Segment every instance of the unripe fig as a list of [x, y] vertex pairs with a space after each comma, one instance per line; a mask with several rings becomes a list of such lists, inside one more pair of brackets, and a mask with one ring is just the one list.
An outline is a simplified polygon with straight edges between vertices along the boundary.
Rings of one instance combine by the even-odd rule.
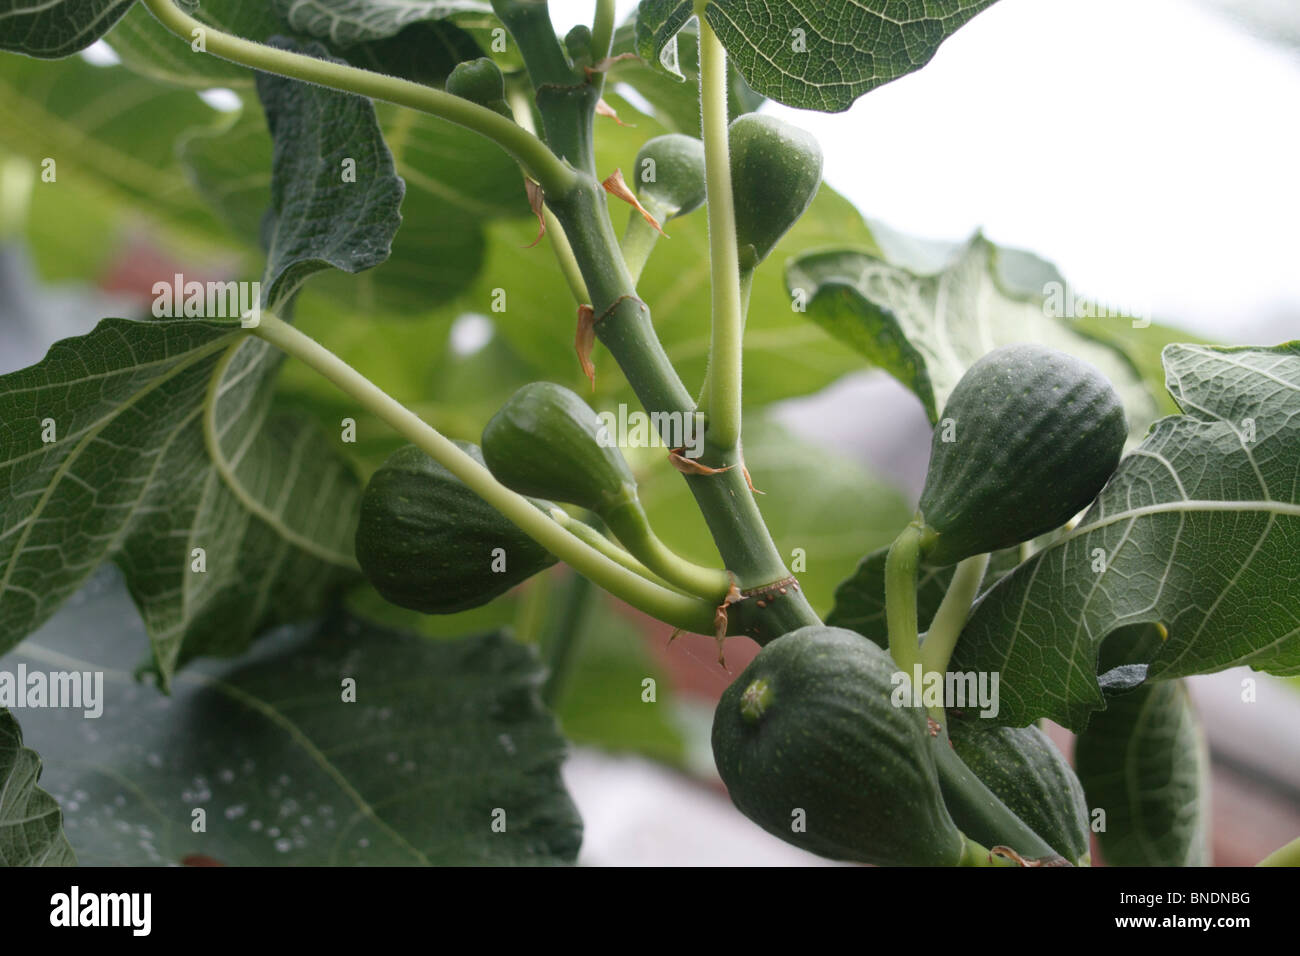
[[[368, 580], [385, 599], [398, 606], [432, 614], [447, 614], [483, 605], [557, 560], [436, 461], [411, 444], [392, 454], [371, 478], [363, 492], [355, 543], [357, 560]], [[456, 443], [481, 463], [480, 449], [470, 443]]]
[[962, 857], [965, 841], [946, 811], [930, 747], [925, 710], [892, 703], [896, 665], [885, 651], [859, 635], [843, 629], [816, 625], [795, 630], [768, 644], [723, 694], [713, 717], [712, 744], [717, 767], [735, 805], [752, 820], [780, 839], [829, 858], [885, 865], [955, 865]]
[[778, 242], [808, 208], [821, 182], [823, 161], [821, 147], [812, 135], [775, 117], [747, 112], [731, 122], [729, 138], [739, 260], [741, 270], [751, 270], [765, 259]]
[[505, 98], [504, 78], [500, 69], [494, 61], [486, 56], [458, 63], [446, 80], [446, 92], [487, 107], [507, 117], [513, 116]]
[[1107, 378], [1094, 366], [1070, 355], [1038, 344], [1015, 344], [990, 351], [970, 367], [952, 391], [934, 433], [929, 470], [918, 507], [925, 524], [922, 545], [925, 561], [937, 565], [950, 564], [974, 555], [1016, 545], [1061, 526], [1095, 498], [1117, 466], [1128, 433], [1122, 401]]
[[700, 207], [706, 200], [704, 145], [699, 139], [681, 134], [673, 133], [652, 138], [641, 147], [636, 160], [635, 186], [642, 203], [653, 216], [662, 223], [676, 217], [685, 215]]
[[635, 480], [622, 454], [608, 436], [599, 417], [583, 399], [567, 388], [549, 382], [536, 382], [520, 387], [487, 424], [482, 435], [483, 454], [488, 467], [499, 482], [519, 493], [577, 505], [603, 515], [634, 497]]

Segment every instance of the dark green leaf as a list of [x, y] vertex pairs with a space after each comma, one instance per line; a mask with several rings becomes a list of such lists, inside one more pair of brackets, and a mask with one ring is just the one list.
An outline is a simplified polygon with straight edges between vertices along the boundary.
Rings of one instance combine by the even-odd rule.
[[300, 419], [273, 414], [269, 400], [280, 355], [233, 324], [192, 319], [140, 322], [106, 318], [89, 335], [58, 342], [40, 364], [0, 378], [0, 479], [10, 491], [0, 504], [0, 652], [41, 624], [107, 558], [120, 565], [146, 623], [157, 669], [166, 682], [179, 662], [200, 654], [232, 654], [268, 627], [317, 613], [335, 589], [355, 576], [352, 540], [359, 487], [334, 444]]
[[[159, 865], [199, 855], [230, 865], [499, 865], [567, 863], [576, 857], [582, 826], [559, 778], [565, 743], [536, 695], [542, 672], [534, 654], [498, 632], [442, 643], [338, 617], [316, 633], [287, 629], [261, 642], [249, 657], [234, 663], [202, 662], [178, 675], [168, 698], [130, 675], [141, 640], [138, 622], [116, 582], [100, 575], [88, 600], [75, 602], [13, 656], [31, 668], [103, 672], [105, 709], [99, 720], [85, 720], [80, 711], [48, 708], [26, 717], [28, 739], [48, 755], [45, 783], [63, 805], [68, 835], [82, 862], [94, 865]], [[348, 680], [355, 681], [355, 702], [345, 701]], [[91, 629], [100, 637], [92, 648], [83, 637]], [[196, 810], [203, 810], [204, 829], [195, 830]]]
[[920, 398], [932, 422], [937, 421], [949, 394], [969, 366], [993, 348], [1016, 342], [1037, 342], [1078, 356], [1097, 366], [1113, 383], [1123, 399], [1134, 439], [1139, 438], [1155, 415], [1154, 401], [1130, 360], [1113, 348], [1076, 332], [1066, 321], [1048, 314], [1042, 299], [1011, 294], [1004, 289], [995, 268], [996, 247], [977, 234], [959, 255], [936, 274], [917, 272], [870, 253], [847, 249], [813, 252], [788, 262], [785, 279], [792, 292], [807, 296], [807, 316], [894, 376]]
[[345, 46], [361, 41], [380, 40], [393, 36], [410, 24], [425, 20], [438, 20], [460, 14], [491, 14], [491, 4], [480, 0], [273, 0], [274, 8], [297, 30]]
[[21, 728], [8, 710], [0, 708], [0, 867], [74, 865], [77, 861], [62, 828], [62, 814], [56, 801], [37, 785], [42, 773], [42, 763], [36, 752], [24, 746]]
[[[847, 109], [861, 94], [922, 67], [931, 59], [943, 41], [995, 0], [864, 0], [848, 5], [822, 0], [712, 0], [703, 13], [754, 91], [791, 106], [836, 113]], [[643, 0], [638, 8], [637, 47], [643, 58], [675, 74], [675, 38], [695, 11], [691, 0]]]
[[[264, 299], [274, 310], [287, 300], [308, 276], [330, 266], [353, 274], [385, 262], [402, 218], [399, 212], [406, 185], [397, 173], [369, 99], [269, 74], [259, 74], [257, 85], [273, 143], [271, 210], [262, 228], [268, 257], [264, 280]], [[312, 44], [300, 50], [286, 40], [273, 45], [323, 59], [331, 59], [321, 45]]]
[[127, 12], [133, 0], [0, 0], [0, 48], [42, 58], [58, 58], [73, 54], [89, 46], [103, 35]]
[[1200, 727], [1182, 681], [1170, 681], [1145, 686], [1108, 702], [1106, 709], [1094, 715], [1076, 742], [1075, 760], [1091, 811], [1104, 810], [1104, 827], [1097, 836], [1105, 863], [1118, 866], [1200, 866], [1208, 864], [1208, 755]]
[[1017, 725], [1046, 716], [1072, 728], [1081, 728], [1103, 699], [1096, 678], [1099, 645], [1116, 629], [1145, 622], [1161, 622], [1168, 636], [1150, 658], [1125, 663], [1149, 663], [1148, 680], [1163, 680], [1245, 664], [1275, 674], [1300, 674], [1300, 592], [1291, 585], [1300, 575], [1300, 368], [1300, 343], [1269, 349], [1168, 346], [1164, 357], [1170, 390], [1186, 415], [1163, 418], [1119, 468], [1077, 527], [1038, 553], [990, 590], [975, 610], [955, 654], [955, 669], [1001, 672], [1002, 708], [998, 722]]

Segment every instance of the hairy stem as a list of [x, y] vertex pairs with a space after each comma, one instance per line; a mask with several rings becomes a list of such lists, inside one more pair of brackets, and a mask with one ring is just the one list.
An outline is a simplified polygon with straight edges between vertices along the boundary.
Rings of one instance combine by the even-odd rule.
[[719, 448], [727, 451], [737, 446], [741, 432], [743, 314], [729, 150], [727, 102], [727, 53], [704, 16], [699, 18], [701, 115], [706, 167], [707, 210], [711, 267], [712, 321], [707, 402], [709, 439]]
[[151, 13], [171, 32], [190, 41], [202, 35], [206, 52], [243, 66], [401, 105], [443, 118], [471, 130], [495, 142], [509, 154], [546, 190], [563, 190], [572, 182], [573, 172], [536, 137], [499, 113], [470, 101], [423, 85], [347, 65], [286, 51], [224, 33], [188, 15], [171, 0], [141, 0]]
[[714, 609], [709, 601], [680, 594], [642, 578], [579, 539], [529, 501], [497, 482], [489, 471], [421, 419], [320, 344], [270, 313], [263, 312], [260, 325], [251, 332], [316, 370], [369, 411], [444, 466], [485, 501], [558, 558], [606, 590], [630, 604], [670, 624], [705, 634], [711, 629]]

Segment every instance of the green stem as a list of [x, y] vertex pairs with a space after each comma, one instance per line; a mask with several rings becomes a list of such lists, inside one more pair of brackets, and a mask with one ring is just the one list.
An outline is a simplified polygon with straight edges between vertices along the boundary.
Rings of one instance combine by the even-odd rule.
[[633, 209], [630, 214], [621, 245], [624, 262], [634, 285], [638, 282], [660, 235], [637, 210]]
[[587, 544], [617, 563], [640, 576], [671, 589], [672, 585], [657, 575], [628, 552], [611, 541], [598, 530], [580, 519], [570, 515], [557, 505], [551, 509], [550, 514], [554, 520]]
[[960, 818], [963, 831], [969, 830], [972, 837], [987, 845], [1009, 847], [1028, 860], [1059, 861], [1061, 857], [997, 797], [963, 762], [952, 747], [944, 727], [930, 742], [945, 803], [954, 819]]
[[987, 848], [967, 837], [963, 833], [964, 845], [962, 855], [956, 866], [961, 867], [1002, 867], [1015, 865], [1012, 861], [1000, 856], [993, 856]]
[[[551, 204], [572, 245], [597, 316], [595, 332], [619, 364], [646, 411], [665, 413], [664, 422], [695, 414], [695, 405], [658, 339], [647, 306], [635, 295], [635, 286], [618, 247], [601, 187], [591, 178], [566, 194], [550, 197]], [[716, 449], [707, 438], [699, 463], [724, 470], [716, 474], [687, 474], [685, 478], [706, 520], [725, 567], [735, 575], [742, 590], [778, 585], [777, 598], [759, 609], [756, 601], [745, 601], [732, 608], [731, 632], [739, 629], [764, 644], [795, 628], [821, 622], [790, 575], [768, 532], [743, 473], [737, 449]]]
[[655, 573], [676, 587], [719, 603], [725, 598], [731, 586], [731, 576], [724, 570], [704, 567], [686, 560], [671, 550], [653, 531], [644, 508], [631, 489], [627, 494], [624, 502], [604, 512], [603, 518], [623, 546]]
[[[931, 623], [919, 653], [923, 676], [930, 672], [946, 672], [950, 660], [988, 566], [989, 558], [988, 553], [965, 559], [957, 565], [945, 595]], [[930, 715], [941, 723], [943, 719], [943, 707], [930, 708]]]
[[589, 580], [574, 573], [564, 587], [557, 615], [549, 621], [541, 643], [541, 648], [548, 674], [540, 693], [543, 701], [553, 711], [560, 700], [577, 658], [577, 650], [595, 604], [596, 594]]
[[[616, 9], [616, 0], [597, 0], [592, 29], [592, 52], [594, 60], [597, 63], [610, 56], [615, 29]], [[603, 73], [600, 78], [603, 82]]]
[[499, 144], [547, 191], [562, 191], [571, 185], [574, 172], [537, 138], [506, 117], [470, 101], [424, 85], [335, 62], [326, 61], [246, 40], [223, 32], [188, 15], [171, 0], [141, 0], [151, 13], [173, 34], [191, 40], [202, 30], [206, 52], [243, 66], [401, 105], [443, 118], [471, 130]]
[[679, 594], [638, 576], [567, 531], [529, 501], [497, 482], [487, 469], [326, 348], [272, 314], [263, 311], [260, 325], [251, 332], [319, 372], [362, 406], [443, 465], [484, 500], [550, 552], [615, 596], [666, 622], [699, 633], [711, 632], [714, 608], [708, 601]]
[[547, 233], [551, 240], [555, 256], [576, 303], [580, 305], [590, 302], [585, 283], [571, 246], [561, 225], [550, 208], [543, 206], [543, 217]]
[[[741, 270], [740, 277], [741, 302], [742, 314], [746, 320], [751, 296], [754, 273], [753, 267]], [[711, 374], [712, 368], [711, 361], [707, 360], [699, 399], [697, 404], [700, 411], [707, 414], [711, 389]]]
[[599, 99], [599, 89], [583, 75], [572, 68], [552, 25], [546, 0], [492, 0], [493, 10], [515, 40], [534, 88], [547, 142], [557, 154], [578, 169], [594, 174], [595, 166], [592, 128], [596, 104]]
[[1256, 866], [1265, 867], [1300, 867], [1300, 837], [1297, 838], [1274, 851], [1259, 862]]
[[726, 51], [703, 15], [699, 19], [700, 76], [702, 131], [705, 150], [708, 224], [711, 262], [712, 328], [709, 361], [708, 429], [711, 440], [719, 449], [730, 450], [738, 445], [741, 433], [742, 365], [744, 314], [741, 303], [740, 276], [729, 152], [727, 98], [727, 70]]
[[919, 562], [919, 553], [922, 530], [914, 521], [904, 529], [892, 544], [887, 554], [885, 568], [885, 597], [889, 652], [909, 680], [913, 680], [915, 665], [919, 664], [917, 601], [916, 593]]

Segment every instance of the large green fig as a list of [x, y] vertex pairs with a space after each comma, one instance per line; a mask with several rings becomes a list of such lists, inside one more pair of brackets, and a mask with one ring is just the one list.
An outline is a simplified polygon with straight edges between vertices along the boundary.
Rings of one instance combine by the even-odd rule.
[[893, 704], [895, 664], [884, 650], [849, 630], [816, 625], [789, 632], [766, 646], [722, 696], [715, 713], [711, 740], [717, 768], [736, 806], [753, 821], [785, 841], [830, 858], [886, 865], [956, 865], [963, 855], [964, 839], [945, 809], [931, 752], [925, 710]]
[[606, 432], [600, 418], [582, 398], [567, 388], [549, 382], [534, 382], [519, 388], [485, 426], [482, 438], [484, 460], [497, 480], [519, 493], [569, 503], [603, 514], [628, 500], [630, 489], [635, 489], [635, 480], [622, 454]]
[[812, 135], [773, 116], [747, 113], [734, 120], [730, 126], [729, 139], [740, 270], [751, 270], [764, 260], [778, 242], [808, 208], [821, 182], [823, 159], [820, 146]]
[[943, 565], [1017, 544], [1059, 527], [1092, 501], [1117, 467], [1127, 432], [1124, 408], [1113, 386], [1096, 367], [1065, 353], [1038, 344], [1017, 344], [994, 349], [972, 365], [953, 389], [933, 436], [930, 464], [919, 506], [926, 527], [922, 553], [929, 564]]
[[[949, 727], [952, 746], [971, 771], [1013, 812], [1066, 860], [1076, 864], [1086, 859], [1089, 853], [1088, 815], [1082, 786], [1060, 751], [1042, 731], [1033, 726], [1022, 728], [1000, 727], [980, 728], [978, 719], [952, 721]], [[972, 839], [991, 846], [1000, 842], [998, 833], [984, 831], [982, 819], [963, 819], [958, 803], [949, 803], [949, 810], [956, 824]]]
[[[483, 605], [557, 560], [442, 466], [416, 447], [408, 444], [391, 455], [369, 481], [363, 494], [355, 543], [357, 559], [366, 577], [383, 597], [398, 606], [433, 614], [447, 614]], [[467, 443], [456, 443], [481, 463], [479, 448]]]
[[686, 135], [673, 133], [652, 138], [643, 145], [638, 153], [636, 162], [635, 185], [642, 204], [661, 223], [689, 213], [700, 207], [706, 200], [706, 183], [704, 149], [701, 140]]
[[495, 62], [486, 56], [458, 63], [446, 80], [446, 92], [494, 110], [509, 118], [514, 118], [505, 98], [505, 87], [503, 74]]

